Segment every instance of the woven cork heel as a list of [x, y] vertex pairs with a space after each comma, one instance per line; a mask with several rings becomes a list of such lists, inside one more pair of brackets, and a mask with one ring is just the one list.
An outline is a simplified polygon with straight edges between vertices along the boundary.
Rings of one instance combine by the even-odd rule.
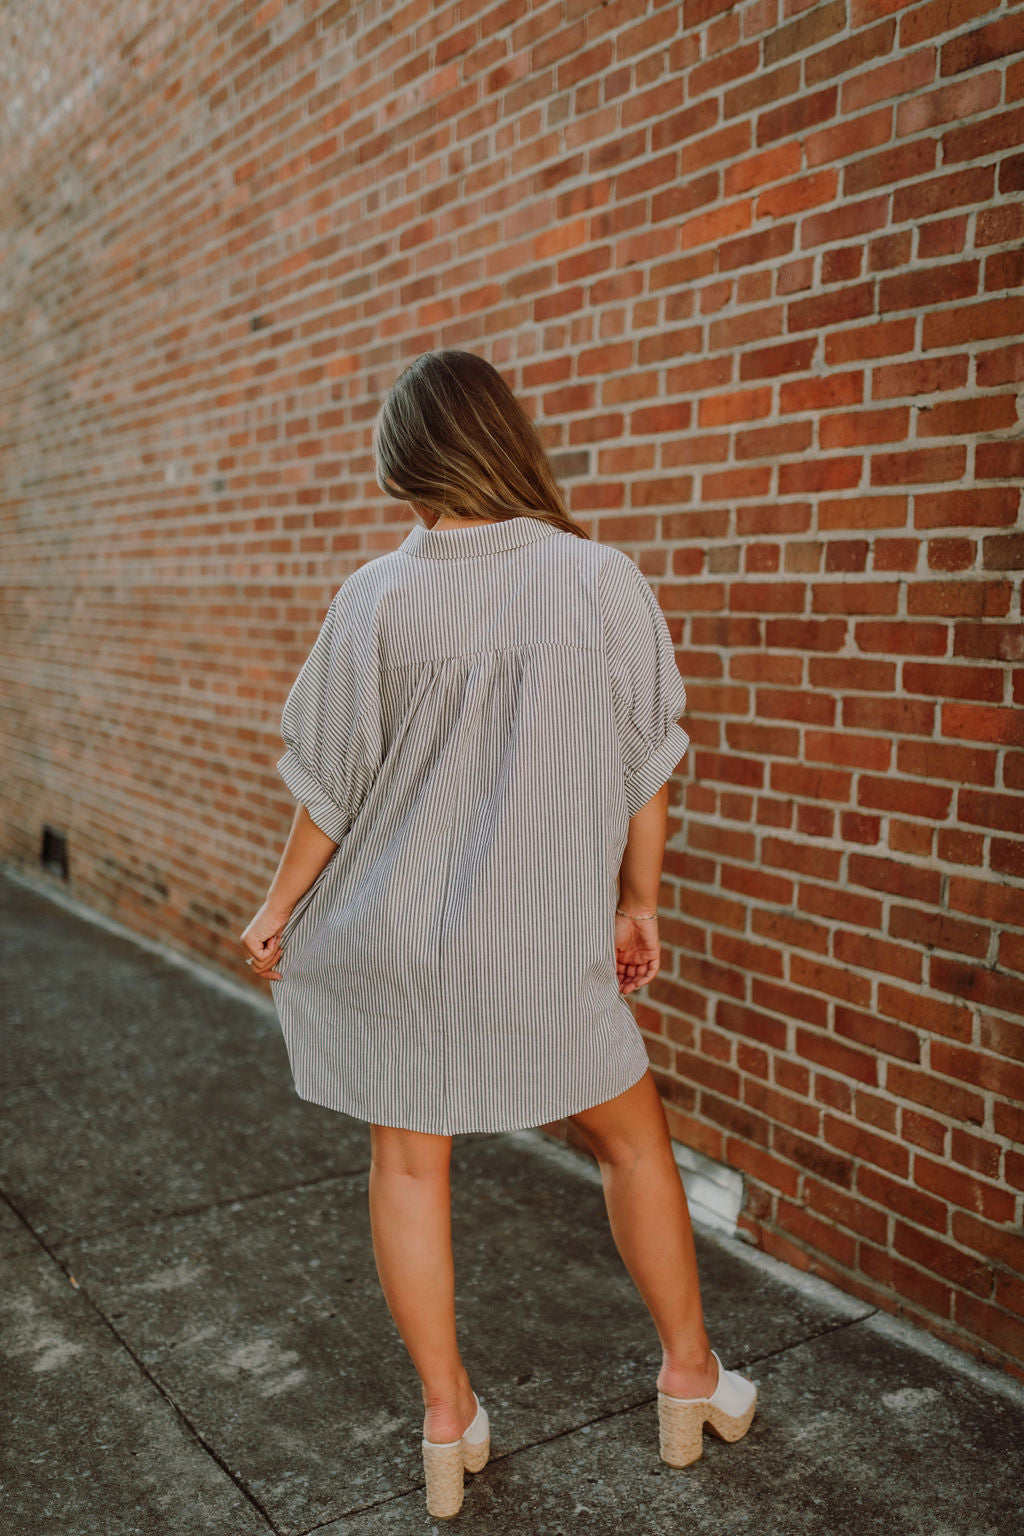
[[750, 1426], [756, 1408], [757, 1390], [753, 1382], [737, 1373], [725, 1370], [716, 1352], [711, 1351], [719, 1366], [719, 1383], [711, 1397], [699, 1399], [678, 1399], [658, 1391], [659, 1436], [661, 1457], [669, 1465], [677, 1467], [687, 1466], [701, 1457], [703, 1448], [703, 1427], [705, 1422], [723, 1440], [733, 1442], [741, 1438]]
[[490, 1441], [488, 1415], [474, 1394], [478, 1412], [460, 1440], [446, 1443], [431, 1442], [423, 1438], [422, 1446], [428, 1514], [436, 1518], [450, 1518], [460, 1512], [464, 1495], [464, 1471], [477, 1472], [485, 1466], [489, 1458]]

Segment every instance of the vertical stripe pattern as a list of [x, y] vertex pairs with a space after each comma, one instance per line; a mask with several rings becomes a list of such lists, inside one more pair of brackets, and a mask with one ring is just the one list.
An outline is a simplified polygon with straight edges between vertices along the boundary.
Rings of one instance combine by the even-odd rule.
[[616, 979], [613, 912], [629, 819], [668, 779], [689, 743], [678, 721], [687, 701], [664, 616], [642, 572], [625, 553], [525, 516], [503, 522], [442, 530], [416, 525], [397, 550], [366, 562], [341, 584], [283, 708], [281, 774], [290, 791], [339, 848], [291, 914], [282, 934], [281, 979], [270, 982], [299, 1096], [374, 1123], [437, 1133], [500, 1131], [544, 1124], [611, 1098], [636, 1082], [649, 1064], [642, 1037]]

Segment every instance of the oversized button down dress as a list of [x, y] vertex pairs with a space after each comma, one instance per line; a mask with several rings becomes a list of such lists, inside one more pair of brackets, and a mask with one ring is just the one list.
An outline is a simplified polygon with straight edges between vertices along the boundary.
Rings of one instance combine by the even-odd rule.
[[629, 820], [671, 775], [689, 744], [678, 719], [687, 702], [665, 617], [642, 571], [622, 550], [574, 535], [534, 517], [520, 517], [445, 530], [416, 525], [397, 549], [361, 565], [340, 586], [283, 707], [280, 774], [293, 796], [338, 847], [282, 929], [281, 979], [270, 983], [299, 1097], [367, 1121], [433, 1133], [496, 1132], [545, 1124], [608, 1100], [638, 1082], [649, 1064], [643, 1038], [617, 981], [613, 916]]

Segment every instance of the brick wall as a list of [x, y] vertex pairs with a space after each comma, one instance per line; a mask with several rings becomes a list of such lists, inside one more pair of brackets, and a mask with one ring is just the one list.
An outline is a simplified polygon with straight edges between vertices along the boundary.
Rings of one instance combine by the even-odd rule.
[[500, 366], [541, 425], [576, 518], [639, 560], [668, 614], [691, 699], [692, 748], [675, 784], [663, 896], [664, 970], [636, 1006], [677, 1138], [747, 1175], [743, 1233], [761, 1246], [1024, 1376], [1024, 713], [1018, 386], [1024, 367], [1024, 9], [987, 0], [694, 0], [486, 4], [39, 0], [5, 18], [0, 419], [6, 576], [3, 858], [36, 869], [44, 823], [67, 835], [72, 891], [104, 912], [241, 974], [236, 940], [276, 866], [292, 805], [275, 772], [281, 703], [339, 581], [360, 562], [397, 545], [411, 524], [375, 487], [368, 442], [379, 399], [406, 360], [438, 344], [476, 349]]

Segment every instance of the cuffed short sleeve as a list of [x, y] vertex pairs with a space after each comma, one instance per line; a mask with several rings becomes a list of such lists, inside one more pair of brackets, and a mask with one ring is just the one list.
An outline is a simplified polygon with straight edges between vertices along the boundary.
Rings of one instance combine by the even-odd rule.
[[623, 766], [625, 797], [629, 816], [641, 809], [669, 778], [688, 748], [689, 736], [677, 722], [687, 706], [685, 688], [676, 663], [674, 645], [663, 612], [642, 571], [623, 552], [604, 572], [603, 601], [605, 642]]
[[345, 601], [343, 587], [334, 597], [315, 642], [285, 701], [280, 728], [286, 751], [275, 766], [296, 801], [306, 806], [312, 820], [333, 842], [341, 843], [378, 769], [381, 756], [380, 697], [373, 642], [352, 604]]

